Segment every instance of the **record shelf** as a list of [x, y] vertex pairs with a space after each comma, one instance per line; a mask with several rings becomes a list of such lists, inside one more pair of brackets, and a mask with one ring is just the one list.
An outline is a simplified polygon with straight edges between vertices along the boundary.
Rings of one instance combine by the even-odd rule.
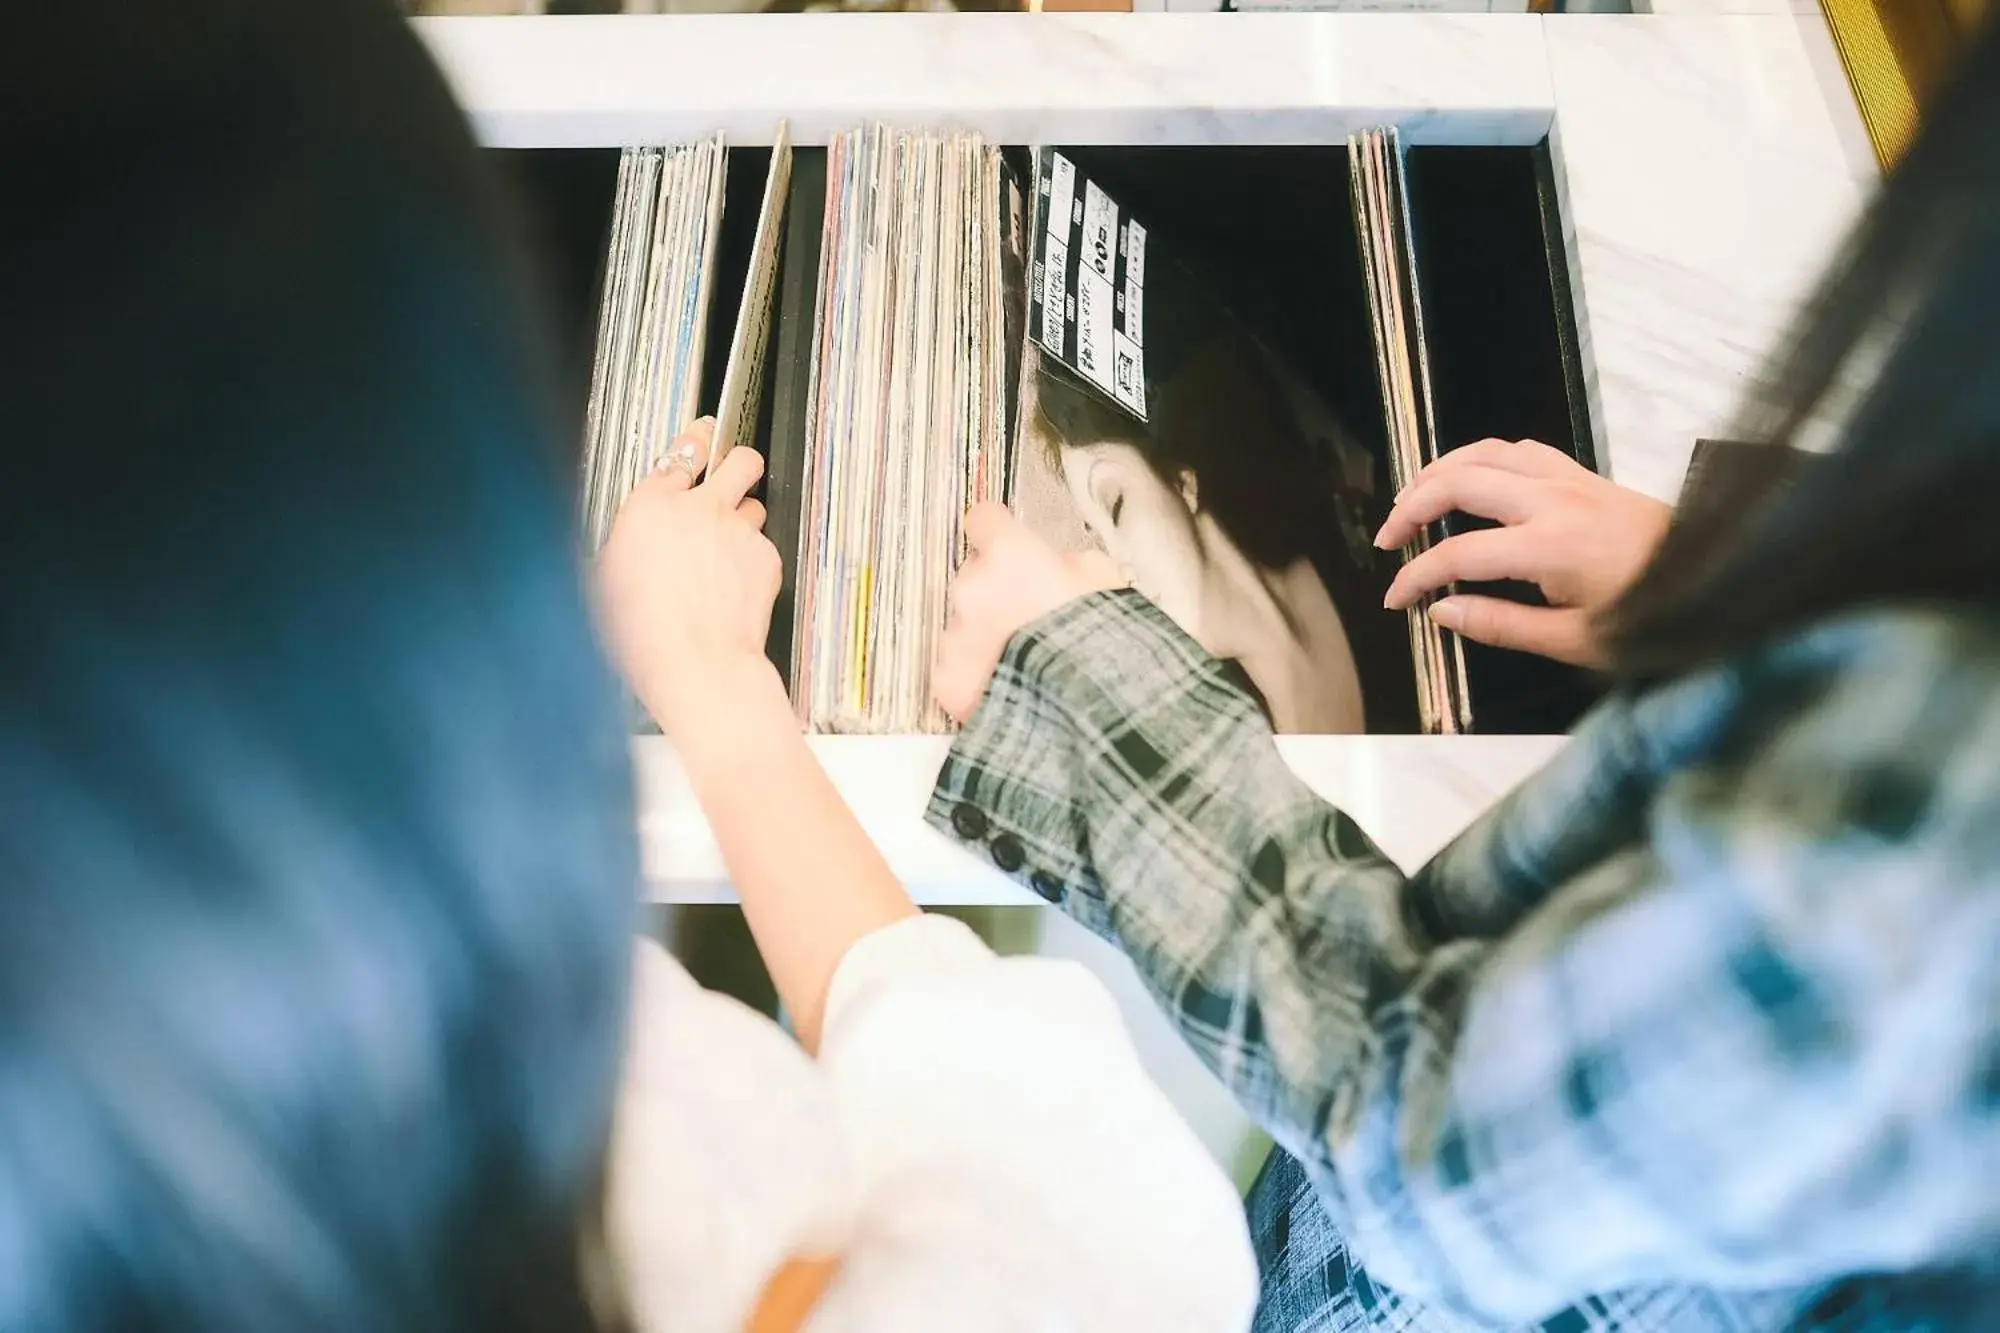
[[[1614, 88], [1564, 73], [1575, 64], [1550, 25], [1602, 21], [1521, 15], [1347, 14], [902, 14], [417, 19], [485, 145], [498, 149], [604, 150], [723, 134], [730, 146], [770, 145], [781, 120], [803, 149], [868, 120], [977, 130], [996, 143], [1263, 149], [1337, 144], [1358, 128], [1395, 125], [1408, 144], [1544, 148], [1553, 168], [1579, 357], [1591, 401], [1586, 445], [1607, 474], [1669, 496], [1696, 434], [1713, 421], [1815, 260], [1849, 218], [1863, 186], [1832, 144], [1850, 132], [1821, 126], [1819, 108], [1794, 105], [1812, 89], [1811, 61], [1779, 17], [1728, 32], [1738, 51], [1768, 46], [1759, 70], [1728, 66], [1705, 85]], [[1601, 265], [1588, 247], [1639, 234], [1644, 222], [1605, 214], [1602, 236], [1570, 214], [1584, 181], [1570, 143], [1587, 148], [1591, 172], [1613, 171], [1598, 125], [1640, 107], [1663, 117], [1697, 101], [1736, 98], [1752, 79], [1764, 79], [1767, 118], [1747, 143], [1813, 157], [1812, 188], [1773, 172], [1803, 212], [1774, 230], [1804, 258], [1765, 264], [1741, 284], [1770, 308], [1722, 361], [1690, 370], [1656, 365], [1622, 317], [1633, 302], [1651, 303], [1667, 338], [1687, 311], [1664, 275]], [[1280, 751], [1306, 782], [1353, 814], [1399, 861], [1416, 863], [1562, 746], [1560, 735], [1282, 737]], [[814, 737], [814, 749], [897, 873], [927, 904], [1038, 902], [922, 824], [925, 795], [949, 742], [936, 736]], [[730, 901], [717, 850], [665, 740], [635, 738], [649, 892], [660, 902]], [[1772, 214], [1758, 183], [1723, 160], [1669, 157], [1654, 163], [1650, 188], [1708, 203], [1707, 219], [1681, 235], [1698, 244]], [[1643, 65], [1689, 31], [1622, 27], [1593, 34]], [[1731, 282], [1728, 245], [1688, 255]], [[1675, 375], [1698, 375], [1698, 388], [1682, 390]]]

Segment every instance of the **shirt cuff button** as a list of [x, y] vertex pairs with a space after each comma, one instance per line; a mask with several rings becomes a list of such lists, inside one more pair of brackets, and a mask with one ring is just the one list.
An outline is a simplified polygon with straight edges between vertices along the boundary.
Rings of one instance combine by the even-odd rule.
[[1053, 904], [1060, 904], [1063, 898], [1063, 889], [1059, 880], [1046, 871], [1037, 870], [1030, 875], [1029, 884], [1033, 891], [1045, 900]]
[[960, 803], [953, 808], [950, 817], [951, 826], [960, 838], [970, 841], [982, 839], [988, 831], [989, 823], [983, 811], [968, 803]]
[[1005, 873], [1012, 874], [1020, 869], [1025, 861], [1025, 851], [1019, 840], [1012, 835], [1004, 832], [994, 837], [990, 845], [990, 854], [996, 866]]

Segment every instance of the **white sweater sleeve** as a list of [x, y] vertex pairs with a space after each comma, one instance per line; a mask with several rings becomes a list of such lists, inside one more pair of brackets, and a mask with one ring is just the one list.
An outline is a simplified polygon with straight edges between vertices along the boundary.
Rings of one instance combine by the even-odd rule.
[[1111, 996], [1086, 970], [1071, 962], [1030, 958], [1000, 959], [955, 920], [927, 916], [878, 931], [851, 949], [830, 987], [820, 1054], [848, 1150], [864, 1192], [843, 1271], [812, 1329], [1131, 1330], [1203, 1333], [1247, 1327], [1258, 1281], [1239, 1197], [1141, 1067]]
[[607, 1235], [634, 1327], [645, 1333], [731, 1333], [739, 1329], [771, 1274], [790, 1257], [841, 1252], [852, 1229], [857, 1191], [823, 1075], [781, 1028], [731, 998], [705, 990], [657, 945], [641, 940], [636, 949], [631, 1025], [608, 1172]]

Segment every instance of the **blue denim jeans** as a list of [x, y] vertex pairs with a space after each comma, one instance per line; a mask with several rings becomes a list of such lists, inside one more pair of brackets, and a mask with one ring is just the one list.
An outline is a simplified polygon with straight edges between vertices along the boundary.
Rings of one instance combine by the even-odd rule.
[[1484, 1328], [1402, 1300], [1376, 1284], [1350, 1259], [1343, 1239], [1319, 1201], [1298, 1161], [1274, 1148], [1252, 1186], [1247, 1203], [1250, 1228], [1260, 1268], [1260, 1299], [1252, 1333], [1373, 1333], [1377, 1330], [1417, 1333], [1485, 1333]]
[[1681, 1286], [1650, 1286], [1592, 1296], [1535, 1324], [1501, 1326], [1475, 1321], [1401, 1297], [1376, 1283], [1353, 1258], [1298, 1162], [1274, 1149], [1249, 1192], [1248, 1219], [1260, 1269], [1261, 1291], [1253, 1333], [1496, 1333], [1747, 1333], [2000, 1333], [2000, 1255], [1986, 1266], [1947, 1273], [1893, 1275], [1845, 1280], [1817, 1290], [1725, 1293]]

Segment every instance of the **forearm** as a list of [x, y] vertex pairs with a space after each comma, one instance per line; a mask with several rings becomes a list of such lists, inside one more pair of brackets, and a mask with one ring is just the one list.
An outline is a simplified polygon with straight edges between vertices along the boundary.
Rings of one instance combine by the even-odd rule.
[[849, 948], [863, 936], [918, 912], [825, 773], [803, 739], [777, 674], [761, 662], [724, 675], [697, 696], [701, 706], [679, 709], [667, 727], [722, 853], [763, 959], [804, 1045], [816, 1050], [829, 983]]

